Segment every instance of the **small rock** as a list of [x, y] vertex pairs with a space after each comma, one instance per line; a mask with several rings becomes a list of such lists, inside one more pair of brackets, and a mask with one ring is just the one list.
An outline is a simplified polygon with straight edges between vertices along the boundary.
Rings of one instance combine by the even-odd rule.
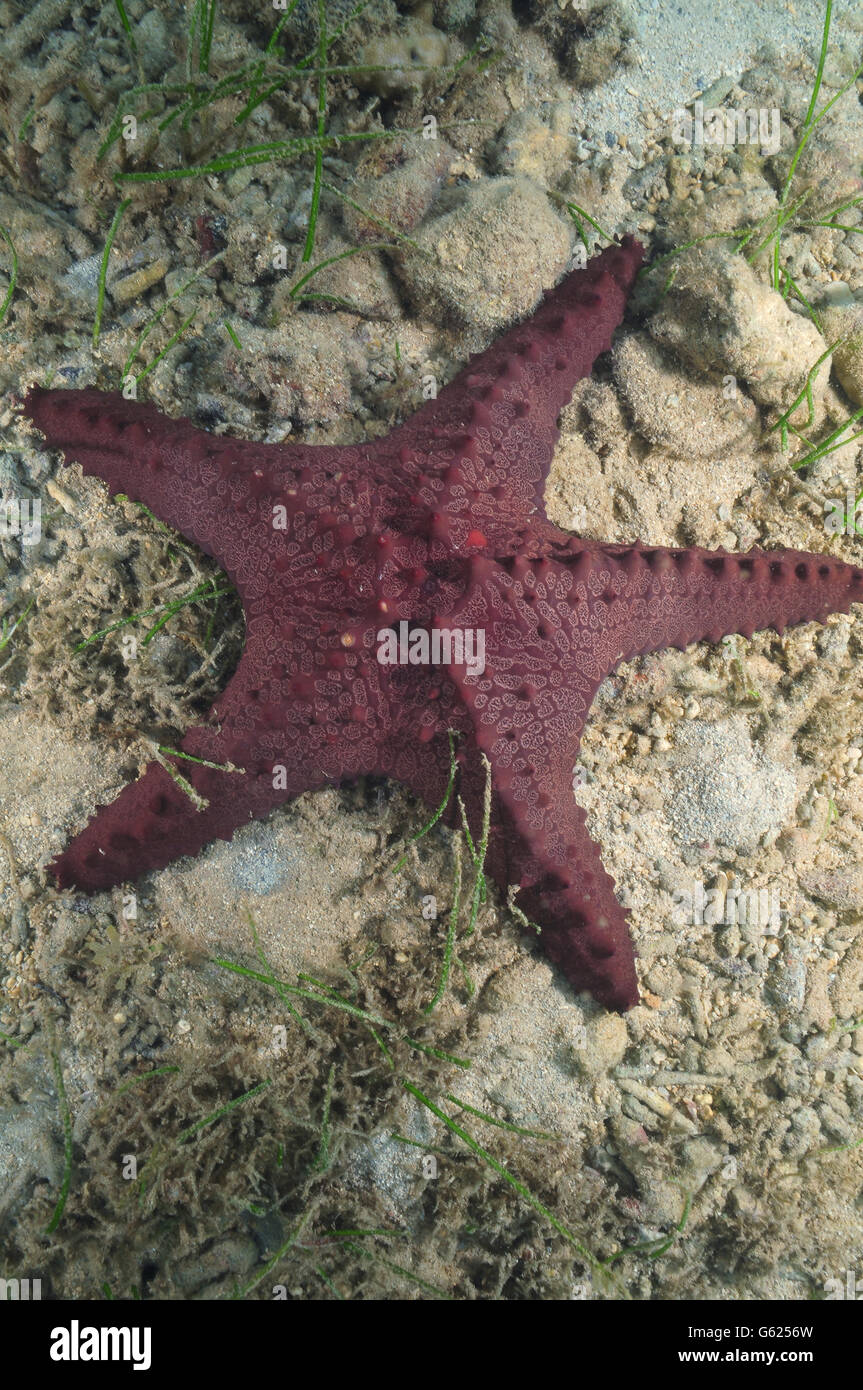
[[[794, 313], [781, 295], [765, 284], [743, 258], [709, 246], [685, 251], [677, 260], [677, 274], [673, 285], [649, 324], [650, 333], [658, 343], [670, 348], [699, 372], [720, 372], [745, 382], [752, 397], [760, 404], [784, 410], [803, 388], [809, 371], [828, 346], [810, 319]], [[825, 364], [811, 384], [817, 422], [823, 412], [823, 400], [830, 376]], [[802, 427], [807, 420], [808, 409], [805, 400], [790, 419]]]
[[863, 910], [863, 866], [857, 865], [846, 869], [800, 871], [798, 876], [801, 885], [811, 896], [836, 907], [858, 911]]
[[152, 8], [146, 12], [134, 31], [136, 49], [142, 69], [146, 77], [151, 80], [163, 79], [173, 63], [173, 43], [168, 31], [165, 19], [158, 9]]
[[571, 161], [574, 138], [570, 131], [570, 116], [564, 103], [556, 103], [552, 110], [549, 124], [544, 122], [531, 110], [519, 111], [508, 120], [498, 141], [494, 156], [497, 170], [504, 175], [523, 175], [542, 185], [549, 186], [554, 184], [564, 172]]
[[[436, 70], [446, 65], [449, 53], [449, 40], [445, 34], [416, 15], [412, 15], [389, 32], [368, 42], [360, 49], [357, 59], [358, 67], [352, 76], [356, 86], [362, 90], [371, 91], [386, 99], [425, 87]], [[359, 68], [376, 69], [363, 72]]]
[[631, 410], [636, 428], [652, 443], [678, 450], [684, 456], [715, 457], [719, 451], [732, 448], [748, 436], [757, 423], [758, 411], [752, 400], [739, 391], [733, 401], [723, 399], [722, 380], [715, 376], [710, 381], [695, 381], [645, 333], [629, 335], [619, 340], [614, 353], [615, 378]]
[[562, 73], [578, 87], [593, 86], [610, 78], [619, 64], [628, 64], [634, 61], [633, 41], [635, 32], [632, 18], [626, 7], [617, 0], [602, 0], [598, 3], [569, 5], [558, 3], [543, 4], [535, 0], [538, 24], [546, 36], [556, 56]]
[[769, 991], [781, 1011], [791, 1015], [798, 1014], [803, 1008], [806, 997], [806, 967], [800, 951], [793, 943], [788, 942], [780, 955], [776, 957], [769, 982]]
[[747, 855], [753, 853], [764, 836], [778, 835], [792, 816], [797, 802], [797, 780], [791, 768], [769, 761], [752, 741], [745, 720], [737, 717], [716, 724], [698, 718], [679, 725], [676, 738], [679, 759], [673, 773], [668, 802], [668, 815], [677, 842], [687, 848], [719, 845]]
[[624, 1018], [617, 1014], [605, 1013], [588, 1022], [573, 1055], [577, 1064], [591, 1076], [600, 1076], [621, 1062], [628, 1043], [628, 1030]]
[[170, 264], [166, 258], [159, 258], [119, 280], [115, 280], [111, 286], [111, 295], [115, 303], [119, 306], [138, 298], [147, 290], [164, 278], [170, 268]]
[[843, 302], [834, 302], [818, 309], [825, 335], [829, 343], [837, 342], [832, 359], [835, 374], [841, 385], [855, 405], [863, 405], [863, 295]]
[[396, 270], [412, 299], [422, 311], [439, 319], [471, 327], [489, 337], [507, 323], [531, 313], [543, 290], [561, 278], [569, 260], [571, 233], [540, 190], [524, 178], [489, 179], [457, 191], [460, 202], [445, 213], [424, 224], [416, 238], [426, 255], [407, 254]]
[[[454, 150], [441, 138], [426, 140], [418, 136], [406, 136], [402, 139], [373, 145], [358, 165], [351, 191], [354, 202], [368, 208], [404, 233], [412, 233], [429, 211], [441, 188], [455, 156]], [[342, 210], [344, 224], [353, 239], [365, 241], [388, 240], [386, 228], [368, 218], [346, 203]]]

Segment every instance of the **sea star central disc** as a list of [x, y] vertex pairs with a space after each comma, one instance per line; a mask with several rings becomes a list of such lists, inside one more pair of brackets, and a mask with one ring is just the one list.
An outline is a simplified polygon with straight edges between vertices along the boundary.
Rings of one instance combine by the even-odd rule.
[[[493, 800], [487, 867], [500, 886], [518, 885], [518, 905], [541, 927], [540, 944], [577, 989], [586, 989], [608, 1007], [625, 1011], [639, 999], [627, 921], [572, 792], [572, 772], [585, 722], [598, 685], [621, 661], [652, 650], [821, 618], [863, 597], [863, 571], [830, 557], [788, 551], [728, 553], [602, 544], [565, 534], [546, 518], [542, 495], [558, 434], [557, 415], [600, 352], [607, 350], [641, 260], [641, 247], [629, 236], [565, 279], [528, 320], [505, 333], [408, 421], [375, 443], [354, 447], [255, 444], [215, 437], [112, 392], [31, 389], [24, 409], [52, 446], [183, 533], [219, 561], [242, 597], [247, 637], [239, 668], [203, 726], [191, 729], [180, 746], [187, 755], [244, 769], [224, 772], [184, 760], [178, 767], [208, 804], [200, 811], [158, 762], [97, 815], [52, 864], [59, 885], [95, 892], [164, 867], [304, 791], [365, 774], [393, 776], [434, 807], [444, 797], [450, 766], [448, 729], [459, 731], [460, 790], [473, 828], [479, 825], [485, 779], [480, 753], [492, 764]], [[444, 665], [385, 664], [379, 637], [389, 631], [483, 635], [484, 668], [454, 647]]]

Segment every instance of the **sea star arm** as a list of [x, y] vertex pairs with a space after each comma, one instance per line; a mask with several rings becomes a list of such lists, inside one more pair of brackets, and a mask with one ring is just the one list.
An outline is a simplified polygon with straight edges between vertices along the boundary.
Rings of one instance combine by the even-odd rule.
[[[614, 882], [602, 864], [600, 847], [588, 834], [585, 811], [573, 799], [572, 766], [578, 747], [571, 744], [565, 755], [562, 749], [546, 767], [543, 782], [555, 799], [555, 808], [538, 824], [523, 803], [514, 802], [510, 791], [501, 794], [501, 820], [514, 836], [506, 873], [507, 882], [520, 888], [514, 902], [540, 930], [539, 946], [578, 991], [587, 990], [605, 1007], [624, 1012], [639, 1002], [634, 951], [628, 927], [628, 914], [615, 897]], [[491, 865], [496, 879], [501, 882], [501, 872]]]
[[298, 508], [322, 508], [327, 499], [327, 480], [338, 468], [343, 451], [331, 446], [276, 446], [213, 436], [182, 419], [169, 419], [150, 404], [126, 400], [120, 393], [95, 390], [47, 390], [33, 386], [24, 400], [24, 411], [45, 437], [46, 443], [62, 452], [65, 462], [78, 461], [84, 473], [104, 479], [112, 495], [120, 493], [145, 504], [163, 523], [176, 529], [219, 562], [243, 597], [259, 589], [265, 560], [280, 559], [287, 538], [274, 528], [276, 506], [283, 503], [291, 525]]
[[[181, 855], [195, 855], [214, 839], [230, 840], [236, 829], [300, 794], [373, 769], [379, 759], [374, 736], [364, 720], [356, 720], [350, 668], [306, 674], [315, 665], [303, 659], [299, 643], [292, 654], [284, 642], [279, 650], [284, 663], [274, 667], [264, 627], [248, 634], [244, 654], [233, 678], [211, 710], [207, 724], [190, 728], [178, 747], [188, 757], [167, 759], [206, 804], [201, 808], [159, 761], [150, 763], [140, 779], [126, 787], [112, 803], [101, 808], [51, 866], [60, 887], [77, 887], [88, 893], [104, 890], [170, 864]], [[281, 696], [286, 689], [293, 691], [289, 709]]]
[[621, 610], [617, 646], [612, 662], [672, 646], [682, 648], [699, 639], [716, 642], [733, 633], [750, 638], [754, 632], [770, 627], [782, 634], [787, 626], [824, 619], [832, 612], [848, 612], [852, 602], [863, 600], [863, 570], [831, 556], [791, 550], [752, 550], [741, 555], [700, 549], [677, 550], [606, 546], [597, 551], [594, 563], [613, 606]]
[[[572, 775], [581, 735], [593, 697], [604, 674], [603, 632], [581, 627], [572, 589], [585, 591], [591, 563], [588, 557], [573, 574], [567, 566], [547, 561], [506, 566], [475, 558], [464, 606], [454, 618], [457, 625], [485, 632], [485, 671], [471, 675], [465, 664], [448, 667], [472, 723], [471, 747], [489, 758], [494, 786], [494, 816], [487, 863], [491, 873], [503, 888], [518, 887], [517, 904], [540, 929], [540, 944], [577, 990], [587, 989], [607, 1007], [625, 1010], [637, 1003], [637, 979], [625, 912], [615, 898], [613, 881], [602, 866], [599, 849], [587, 832], [584, 812], [574, 800]], [[461, 788], [474, 831], [480, 822], [483, 776], [475, 755], [464, 768]]]
[[[557, 419], [576, 382], [589, 373], [598, 354], [608, 349], [642, 258], [641, 246], [628, 236], [618, 245], [610, 246], [581, 270], [574, 271], [548, 293], [531, 318], [509, 330], [483, 352], [473, 357], [451, 382], [384, 442], [397, 455], [400, 469], [417, 479], [417, 498], [435, 517], [469, 517], [471, 529], [493, 547], [499, 541], [510, 541], [514, 531], [530, 519], [545, 519], [543, 492], [558, 437]], [[444, 522], [440, 538], [452, 539]]]
[[[110, 805], [98, 808], [92, 820], [49, 865], [60, 888], [77, 888], [87, 893], [106, 890], [124, 882], [133, 882], [150, 870], [163, 868], [181, 855], [196, 855], [204, 846], [217, 839], [230, 840], [239, 826], [265, 816], [286, 798], [287, 792], [275, 792], [271, 779], [196, 768], [192, 764], [175, 759], [176, 768], [209, 803], [200, 810], [159, 762], [151, 762], [140, 779], [126, 787]], [[195, 744], [191, 729], [182, 744], [184, 751]]]

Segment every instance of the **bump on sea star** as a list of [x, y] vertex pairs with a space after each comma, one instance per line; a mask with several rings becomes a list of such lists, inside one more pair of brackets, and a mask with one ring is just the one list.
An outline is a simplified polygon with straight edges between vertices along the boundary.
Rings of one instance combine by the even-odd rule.
[[[200, 811], [158, 762], [98, 813], [51, 865], [59, 886], [101, 891], [190, 854], [303, 791], [366, 774], [393, 776], [431, 805], [439, 805], [449, 779], [449, 729], [459, 731], [460, 790], [473, 828], [481, 822], [484, 753], [493, 767], [493, 802], [487, 868], [500, 885], [518, 884], [517, 904], [541, 927], [540, 944], [575, 987], [622, 1011], [639, 999], [627, 921], [571, 789], [579, 741], [597, 686], [622, 660], [661, 648], [823, 618], [863, 596], [863, 571], [831, 557], [782, 550], [742, 554], [589, 542], [557, 529], [544, 514], [543, 491], [558, 434], [556, 419], [578, 381], [609, 346], [641, 260], [641, 247], [628, 236], [548, 293], [534, 314], [473, 359], [438, 396], [383, 439], [356, 446], [268, 445], [218, 438], [112, 392], [30, 389], [24, 409], [51, 447], [154, 512], [220, 562], [240, 594], [246, 617], [246, 643], [237, 671], [202, 726], [190, 729], [180, 747], [194, 757], [245, 769], [229, 773], [182, 760], [178, 768], [208, 804]], [[445, 667], [383, 666], [376, 658], [376, 633], [404, 622], [415, 627], [484, 630], [486, 665], [481, 674], [453, 658]]]

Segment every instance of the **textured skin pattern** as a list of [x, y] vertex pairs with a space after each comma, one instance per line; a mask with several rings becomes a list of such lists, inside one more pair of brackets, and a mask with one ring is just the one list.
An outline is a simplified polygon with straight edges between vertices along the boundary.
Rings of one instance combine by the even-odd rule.
[[[829, 557], [782, 551], [738, 554], [588, 543], [557, 529], [544, 515], [543, 490], [558, 434], [556, 420], [574, 385], [609, 346], [641, 259], [641, 247], [628, 237], [550, 292], [535, 313], [478, 356], [434, 400], [385, 438], [361, 447], [273, 446], [217, 438], [113, 393], [30, 390], [24, 409], [52, 447], [151, 510], [219, 560], [240, 593], [246, 616], [246, 645], [236, 673], [204, 725], [187, 732], [183, 751], [245, 770], [224, 773], [181, 761], [178, 768], [210, 804], [201, 812], [157, 763], [96, 816], [52, 864], [59, 885], [94, 893], [190, 854], [303, 791], [366, 773], [399, 779], [433, 807], [443, 798], [449, 767], [448, 729], [459, 730], [460, 788], [474, 829], [479, 823], [484, 779], [479, 753], [490, 758], [495, 792], [487, 867], [499, 883], [519, 885], [518, 905], [541, 927], [540, 943], [577, 989], [587, 989], [606, 1006], [624, 1011], [639, 999], [627, 922], [572, 793], [572, 768], [597, 686], [625, 658], [669, 646], [824, 618], [863, 596], [863, 571]], [[383, 666], [376, 660], [376, 632], [404, 619], [416, 626], [485, 629], [486, 668]]]

